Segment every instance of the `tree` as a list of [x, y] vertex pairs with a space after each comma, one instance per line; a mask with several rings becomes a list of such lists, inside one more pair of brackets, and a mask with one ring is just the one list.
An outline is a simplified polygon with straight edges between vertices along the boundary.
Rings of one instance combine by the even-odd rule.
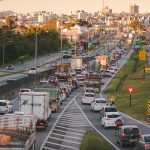
[[8, 18], [6, 18], [5, 22], [6, 20], [6, 26], [10, 29], [12, 29], [14, 27], [15, 23], [9, 16]]

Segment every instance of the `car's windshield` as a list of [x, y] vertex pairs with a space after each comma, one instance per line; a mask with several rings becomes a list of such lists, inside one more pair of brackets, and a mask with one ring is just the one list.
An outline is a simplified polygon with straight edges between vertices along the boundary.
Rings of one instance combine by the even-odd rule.
[[106, 103], [106, 101], [104, 100], [96, 100], [96, 103]]
[[94, 97], [94, 95], [92, 94], [85, 94], [86, 97]]
[[87, 89], [86, 92], [90, 92], [94, 93], [94, 90], [90, 89]]
[[144, 137], [145, 144], [146, 143], [150, 143], [150, 136], [146, 136], [148, 137]]
[[138, 128], [126, 128], [125, 130], [124, 128], [124, 133], [129, 135], [130, 134], [138, 134], [139, 132]]
[[117, 109], [115, 108], [105, 108], [105, 112], [117, 112]]
[[121, 116], [117, 114], [110, 114], [112, 115], [107, 115], [108, 118], [117, 118]]
[[0, 106], [6, 106], [6, 102], [0, 102]]

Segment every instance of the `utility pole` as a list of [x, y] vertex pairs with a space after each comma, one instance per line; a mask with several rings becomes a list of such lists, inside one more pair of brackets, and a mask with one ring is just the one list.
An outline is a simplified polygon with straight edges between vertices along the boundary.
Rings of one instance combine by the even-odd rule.
[[37, 26], [36, 24], [35, 33], [35, 67], [37, 70], [37, 46], [38, 48], [37, 44], [38, 42], [37, 35]]
[[61, 24], [60, 28], [61, 36], [61, 64], [63, 62], [62, 49], [63, 49], [62, 36], [62, 18], [61, 20]]

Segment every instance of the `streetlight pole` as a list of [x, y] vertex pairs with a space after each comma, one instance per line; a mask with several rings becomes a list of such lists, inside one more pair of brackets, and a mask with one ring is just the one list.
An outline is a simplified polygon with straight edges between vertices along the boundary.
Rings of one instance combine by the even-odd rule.
[[4, 44], [5, 44], [3, 39], [3, 65], [5, 64], [5, 45]]
[[77, 30], [75, 33], [75, 59], [77, 56]]
[[60, 29], [61, 35], [61, 64], [63, 62], [63, 58], [62, 51], [63, 47], [62, 36], [62, 19], [61, 22], [61, 31]]
[[38, 43], [37, 34], [37, 26], [36, 24], [35, 33], [35, 68], [37, 68], [37, 41]]

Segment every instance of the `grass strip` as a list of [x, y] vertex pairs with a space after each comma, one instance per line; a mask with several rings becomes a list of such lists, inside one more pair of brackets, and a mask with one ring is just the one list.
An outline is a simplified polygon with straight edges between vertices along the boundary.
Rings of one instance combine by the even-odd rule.
[[96, 132], [92, 130], [88, 130], [85, 134], [83, 138], [83, 140], [80, 147], [80, 150], [113, 150], [112, 146]]
[[[148, 60], [147, 59], [144, 61], [139, 61], [138, 66], [137, 64], [136, 69], [133, 73], [133, 70], [135, 66], [135, 64], [138, 58], [138, 54], [139, 53], [135, 52], [134, 53], [127, 63], [127, 64], [122, 67], [122, 68], [117, 74], [108, 87], [104, 93], [107, 97], [114, 96], [116, 97], [116, 100], [115, 105], [117, 106], [118, 110], [127, 114], [145, 123], [146, 123], [150, 124], [150, 122], [148, 118], [147, 117], [147, 101], [150, 100], [150, 78], [146, 78], [144, 75], [144, 67], [148, 64]], [[127, 91], [128, 86], [129, 87], [133, 87], [135, 89], [133, 94], [132, 95], [132, 104], [130, 108], [129, 106], [129, 95]], [[120, 82], [121, 78], [125, 75], [127, 75], [126, 79], [121, 87], [122, 87], [117, 93], [116, 88]]]

